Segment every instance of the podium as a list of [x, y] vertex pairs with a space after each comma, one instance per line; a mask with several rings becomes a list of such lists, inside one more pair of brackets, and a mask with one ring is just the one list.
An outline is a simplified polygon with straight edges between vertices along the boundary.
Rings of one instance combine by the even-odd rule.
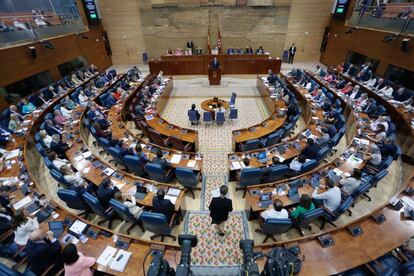
[[216, 69], [209, 66], [208, 68], [209, 84], [212, 85], [220, 85], [221, 77], [221, 67], [220, 67]]

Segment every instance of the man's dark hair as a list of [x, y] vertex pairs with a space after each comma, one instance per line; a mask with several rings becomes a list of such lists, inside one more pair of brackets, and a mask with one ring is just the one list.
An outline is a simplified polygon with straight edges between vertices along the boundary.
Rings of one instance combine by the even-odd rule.
[[279, 212], [282, 211], [283, 207], [283, 203], [278, 199], [277, 199], [273, 202], [273, 206], [275, 210]]
[[250, 159], [246, 157], [246, 158], [243, 159], [243, 162], [245, 166], [249, 166], [250, 164]]
[[220, 188], [220, 193], [223, 197], [224, 196], [228, 193], [228, 187], [226, 185], [222, 185]]
[[162, 158], [163, 157], [163, 153], [159, 148], [157, 151], [157, 154], [156, 154], [158, 158]]
[[159, 190], [158, 188], [157, 194], [157, 198], [161, 200], [164, 199], [165, 194], [165, 190], [161, 188]]

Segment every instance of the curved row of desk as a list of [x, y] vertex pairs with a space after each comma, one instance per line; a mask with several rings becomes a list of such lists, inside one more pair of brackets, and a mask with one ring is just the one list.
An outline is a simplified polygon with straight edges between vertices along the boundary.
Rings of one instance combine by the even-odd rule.
[[[380, 206], [372, 213], [350, 223], [346, 226], [359, 224], [363, 228], [364, 234], [354, 238], [348, 232], [345, 227], [336, 228], [329, 231], [335, 242], [335, 246], [321, 248], [316, 237], [328, 232], [324, 232], [286, 242], [279, 242], [260, 245], [256, 245], [256, 249], [269, 250], [272, 246], [280, 244], [288, 246], [292, 244], [299, 244], [302, 253], [305, 257], [301, 274], [307, 275], [322, 274], [333, 274], [370, 261], [398, 246], [411, 236], [414, 228], [414, 224], [410, 221], [401, 221], [400, 212], [385, 206]], [[41, 121], [46, 113], [52, 111], [52, 106], [59, 101], [55, 100], [36, 120], [35, 124], [30, 128], [28, 138], [17, 137], [16, 142], [8, 145], [8, 150], [24, 145], [24, 161], [31, 177], [40, 192], [47, 194], [40, 183], [42, 183], [41, 175], [34, 164], [42, 159], [34, 146], [34, 135], [37, 131]], [[76, 166], [79, 171], [85, 172], [86, 167], [90, 170], [84, 174], [87, 179], [94, 183], [98, 184], [103, 177], [102, 170], [93, 166], [92, 162], [86, 159], [80, 162], [75, 160], [87, 143], [84, 139], [89, 136], [79, 124], [75, 123], [72, 128], [73, 136], [73, 146], [68, 150], [67, 154], [72, 164]], [[142, 263], [145, 255], [149, 250], [151, 242], [145, 241], [139, 238], [117, 233], [121, 236], [133, 240], [128, 250], [133, 252], [132, 263]], [[107, 245], [113, 245], [113, 239], [99, 236], [98, 240], [90, 239], [87, 244], [79, 244], [80, 249], [92, 256], [97, 257]], [[393, 120], [400, 120], [405, 126], [398, 131], [398, 138], [403, 137], [412, 142], [414, 135], [404, 132], [407, 130], [412, 131], [406, 117], [406, 113], [397, 110], [396, 114], [392, 115]], [[166, 250], [164, 256], [174, 267], [174, 261], [179, 250], [175, 244], [153, 242]], [[115, 137], [122, 137], [126, 131], [114, 120], [111, 128]], [[387, 220], [379, 226], [369, 216], [382, 211]], [[83, 219], [59, 204], [58, 212], [61, 217], [69, 215], [81, 220]], [[2, 176], [17, 176], [21, 168], [16, 162], [13, 167], [2, 174]], [[137, 177], [120, 172], [128, 182], [120, 190], [128, 190]], [[128, 265], [125, 274], [142, 273], [141, 266], [134, 266]], [[408, 168], [404, 168], [405, 185], [413, 185], [411, 181], [412, 173]], [[380, 243], [372, 238], [379, 235], [387, 236], [390, 232], [394, 233], [393, 238], [384, 240]], [[119, 105], [109, 111], [109, 118], [114, 119], [119, 116]], [[81, 117], [84, 108], [79, 107], [74, 113]], [[346, 164], [333, 163], [340, 166], [339, 168], [346, 172]], [[140, 204], [145, 206], [151, 203], [149, 197]], [[95, 224], [86, 222], [94, 227], [112, 231]], [[118, 274], [117, 272], [97, 267], [99, 269], [114, 274]], [[103, 160], [101, 160], [103, 164], [112, 167]], [[149, 183], [168, 186], [169, 185], [150, 182]], [[180, 205], [175, 204], [177, 212]], [[315, 79], [324, 85], [322, 81], [316, 78]], [[398, 225], [398, 231], [393, 230]], [[347, 134], [352, 138], [354, 134]], [[399, 193], [398, 197], [405, 197]], [[182, 192], [179, 197], [184, 197]], [[119, 181], [114, 178], [115, 183]], [[250, 200], [248, 196], [246, 203]]]

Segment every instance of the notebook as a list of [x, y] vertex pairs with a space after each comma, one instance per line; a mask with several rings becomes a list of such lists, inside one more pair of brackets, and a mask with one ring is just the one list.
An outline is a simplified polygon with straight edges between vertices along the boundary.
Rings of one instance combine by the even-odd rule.
[[50, 221], [48, 222], [49, 230], [53, 232], [54, 236], [54, 238], [58, 239], [64, 231], [64, 228], [63, 221]]

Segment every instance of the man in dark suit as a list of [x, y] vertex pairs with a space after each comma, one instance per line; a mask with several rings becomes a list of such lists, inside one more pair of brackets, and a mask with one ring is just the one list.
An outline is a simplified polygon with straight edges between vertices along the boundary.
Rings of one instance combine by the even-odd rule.
[[247, 46], [249, 47], [246, 47], [245, 53], [248, 54], [253, 54], [253, 50], [251, 46]]
[[164, 199], [165, 195], [165, 190], [161, 188], [157, 190], [157, 196], [153, 198], [153, 203], [152, 201], [153, 208], [153, 212], [160, 213], [164, 214], [166, 217], [168, 222], [170, 221], [172, 216], [174, 212], [175, 207], [170, 200], [166, 199]]
[[60, 135], [56, 134], [53, 134], [52, 137], [52, 141], [50, 145], [50, 150], [55, 152], [59, 157], [65, 157], [66, 155], [65, 153], [68, 148], [69, 150], [69, 148], [68, 144], [64, 143], [62, 143]]
[[375, 103], [374, 99], [369, 98], [368, 100], [367, 98], [367, 104], [363, 111], [365, 113], [370, 117], [376, 116], [378, 112], [378, 108], [376, 102]]
[[187, 49], [191, 49], [191, 52], [194, 53], [194, 45], [192, 41], [188, 41], [187, 44]]
[[295, 43], [292, 43], [292, 44], [288, 51], [289, 53], [289, 59], [288, 63], [292, 64], [294, 59], [295, 54], [297, 50], [296, 45], [295, 47]]
[[[60, 257], [61, 251], [61, 247], [57, 239], [53, 238], [53, 233], [49, 232], [47, 234], [44, 230], [38, 229], [30, 233], [30, 238], [27, 243], [25, 249], [27, 257], [31, 266], [30, 271], [37, 275], [41, 275], [51, 265], [55, 264], [58, 270], [61, 266]], [[49, 275], [54, 275], [53, 273]]]
[[316, 159], [317, 155], [319, 151], [319, 147], [317, 146], [315, 142], [312, 138], [308, 138], [307, 140], [308, 146], [302, 151], [302, 155], [306, 157], [306, 159]]
[[407, 101], [410, 97], [410, 93], [405, 90], [407, 89], [403, 88], [399, 88], [397, 91], [392, 94], [392, 96], [395, 101], [402, 102]]
[[217, 61], [217, 57], [214, 57], [214, 58], [210, 64], [210, 67], [214, 69], [218, 69], [220, 66], [220, 64], [218, 60]]
[[163, 152], [159, 149], [158, 148], [156, 155], [157, 156], [152, 159], [152, 163], [153, 163], [161, 165], [162, 169], [165, 171], [172, 168], [172, 166], [170, 162], [164, 158], [163, 157]]
[[98, 188], [97, 195], [97, 197], [102, 207], [106, 209], [110, 206], [109, 202], [114, 196], [116, 192], [119, 192], [119, 189], [115, 186], [111, 182], [110, 178], [104, 178]]

